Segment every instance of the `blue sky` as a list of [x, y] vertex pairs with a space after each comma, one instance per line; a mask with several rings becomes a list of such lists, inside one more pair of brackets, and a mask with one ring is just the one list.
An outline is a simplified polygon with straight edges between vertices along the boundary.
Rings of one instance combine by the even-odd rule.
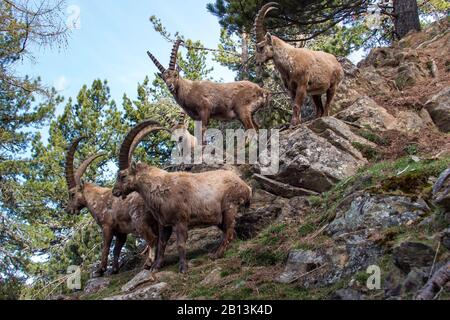
[[[206, 47], [216, 47], [221, 29], [216, 18], [206, 11], [206, 5], [210, 0], [183, 1], [179, 0], [137, 0], [129, 1], [107, 0], [67, 0], [68, 7], [79, 8], [80, 28], [73, 30], [69, 38], [67, 47], [62, 49], [41, 49], [31, 48], [35, 62], [26, 59], [17, 69], [21, 75], [40, 76], [46, 85], [55, 87], [64, 97], [75, 97], [83, 84], [90, 85], [94, 79], [107, 79], [111, 89], [111, 95], [118, 105], [121, 105], [123, 93], [135, 98], [138, 81], [142, 82], [146, 75], [152, 76], [156, 70], [146, 54], [147, 49], [151, 51], [167, 66], [171, 45], [154, 31], [148, 17], [155, 14], [172, 34], [179, 31], [188, 38], [202, 41]], [[209, 63], [214, 67], [213, 78], [231, 82], [235, 77], [232, 72], [214, 62]], [[69, 10], [66, 15], [72, 16]]]

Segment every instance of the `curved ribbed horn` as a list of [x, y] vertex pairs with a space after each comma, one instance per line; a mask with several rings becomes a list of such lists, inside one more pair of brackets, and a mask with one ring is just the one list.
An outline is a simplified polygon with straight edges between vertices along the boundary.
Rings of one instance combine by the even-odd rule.
[[129, 152], [132, 145], [136, 136], [144, 129], [149, 126], [162, 127], [159, 123], [153, 120], [148, 120], [139, 124], [130, 131], [125, 138], [121, 146], [119, 156], [119, 169], [120, 171], [128, 169], [130, 164], [129, 159]]
[[147, 53], [150, 58], [151, 59], [158, 69], [162, 74], [165, 73], [166, 70], [156, 58], [155, 56], [148, 51], [147, 52]]
[[175, 70], [177, 61], [178, 52], [180, 44], [183, 42], [181, 39], [177, 39], [174, 44], [171, 54], [169, 68], [169, 70]]
[[101, 153], [95, 154], [91, 156], [83, 162], [77, 170], [75, 174], [75, 180], [78, 186], [81, 182], [81, 178], [85, 172], [92, 162], [98, 158], [102, 157], [107, 155], [106, 151]]
[[266, 16], [270, 11], [274, 10], [278, 10], [278, 8], [279, 4], [275, 2], [272, 2], [265, 4], [260, 10], [256, 16], [254, 29], [255, 29], [256, 40], [257, 44], [263, 42], [265, 38], [266, 32], [264, 25], [264, 20]]
[[131, 163], [133, 154], [136, 148], [139, 144], [144, 138], [145, 137], [152, 132], [157, 131], [166, 131], [171, 134], [171, 131], [163, 127], [157, 127], [149, 126], [138, 133], [134, 139], [130, 147], [128, 161], [128, 163]]
[[73, 188], [77, 185], [74, 173], [74, 155], [81, 140], [85, 139], [87, 138], [83, 136], [74, 140], [68, 149], [66, 157], [65, 174], [67, 183], [69, 190]]

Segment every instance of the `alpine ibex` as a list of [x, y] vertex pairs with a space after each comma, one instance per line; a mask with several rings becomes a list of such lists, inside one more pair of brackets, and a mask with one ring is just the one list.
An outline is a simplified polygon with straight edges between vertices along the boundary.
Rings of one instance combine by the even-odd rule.
[[[69, 191], [69, 201], [67, 207], [67, 211], [71, 214], [78, 214], [83, 208], [87, 208], [97, 223], [102, 228], [103, 238], [103, 243], [101, 263], [99, 269], [95, 272], [95, 276], [102, 276], [107, 269], [108, 257], [112, 239], [116, 239], [114, 250], [113, 267], [112, 273], [117, 273], [119, 270], [119, 258], [121, 250], [126, 241], [127, 234], [133, 233], [145, 239], [148, 247], [148, 258], [145, 266], [151, 265], [152, 255], [152, 249], [156, 243], [158, 229], [157, 224], [152, 215], [145, 210], [143, 199], [136, 193], [134, 193], [124, 200], [113, 197], [111, 189], [101, 187], [91, 183], [85, 183], [80, 179], [89, 166], [94, 160], [105, 155], [104, 153], [94, 155], [85, 160], [74, 173], [74, 155], [79, 144], [83, 137], [77, 139], [71, 144], [67, 154], [65, 173]], [[133, 143], [131, 148], [133, 151], [137, 144]]]
[[193, 81], [182, 78], [179, 73], [176, 67], [178, 50], [182, 40], [177, 40], [173, 47], [169, 67], [167, 71], [150, 52], [146, 52], [159, 70], [159, 76], [164, 80], [176, 101], [189, 116], [194, 120], [202, 122], [203, 130], [203, 134], [210, 120], [210, 119], [229, 120], [239, 119], [243, 125], [247, 130], [252, 129], [258, 130], [258, 126], [254, 120], [254, 115], [258, 110], [266, 105], [270, 97], [270, 93], [256, 84], [248, 81], [241, 81], [229, 83], [219, 83], [208, 81]]
[[163, 119], [169, 124], [171, 128], [169, 131], [173, 137], [176, 137], [175, 146], [175, 150], [178, 157], [187, 155], [191, 156], [195, 149], [198, 145], [198, 141], [196, 137], [190, 133], [188, 129], [189, 125], [189, 122], [186, 118], [187, 115], [183, 110], [180, 114], [179, 119], [169, 119], [165, 114], [160, 114]]
[[[255, 22], [256, 44], [256, 63], [260, 66], [269, 60], [273, 60], [275, 67], [279, 72], [284, 85], [294, 103], [293, 115], [290, 125], [295, 126], [299, 124], [301, 119], [300, 111], [307, 93], [312, 96], [316, 110], [317, 117], [328, 116], [330, 106], [334, 97], [336, 90], [344, 76], [343, 68], [334, 56], [325, 52], [309, 50], [304, 48], [295, 48], [277, 37], [267, 33], [264, 27], [264, 20], [266, 16], [270, 11], [278, 9], [278, 3], [272, 2], [264, 5], [258, 13]], [[321, 96], [326, 93], [327, 99], [324, 107]]]
[[148, 120], [140, 124], [130, 131], [126, 137], [121, 147], [119, 157], [119, 171], [116, 183], [113, 190], [113, 194], [118, 197], [124, 197], [133, 192], [138, 192], [142, 197], [146, 205], [154, 215], [159, 224], [159, 236], [156, 261], [153, 266], [153, 270], [158, 271], [162, 266], [165, 249], [173, 228], [176, 234], [180, 261], [180, 272], [187, 272], [186, 253], [185, 245], [187, 238], [188, 227], [205, 226], [218, 226], [223, 232], [222, 242], [215, 253], [215, 257], [222, 257], [228, 245], [234, 238], [235, 217], [241, 205], [249, 205], [251, 198], [252, 192], [250, 187], [233, 172], [220, 170], [194, 174], [182, 172], [170, 173], [161, 169], [141, 163], [135, 164], [129, 160], [130, 146], [135, 138], [141, 131], [150, 126], [159, 126], [155, 121]]

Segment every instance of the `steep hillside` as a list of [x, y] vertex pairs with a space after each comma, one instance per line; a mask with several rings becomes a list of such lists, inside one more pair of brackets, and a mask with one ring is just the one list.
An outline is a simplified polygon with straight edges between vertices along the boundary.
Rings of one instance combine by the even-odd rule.
[[[362, 299], [450, 298], [450, 289], [448, 285], [450, 254], [450, 142], [450, 23], [442, 20], [421, 33], [411, 34], [393, 47], [374, 49], [357, 67], [342, 58], [346, 76], [333, 108], [334, 116], [305, 123], [296, 128], [282, 132], [280, 138], [281, 158], [279, 174], [270, 177], [259, 175], [261, 168], [244, 166], [234, 168], [254, 187], [253, 205], [238, 217], [236, 230], [238, 238], [223, 258], [213, 262], [207, 254], [219, 243], [220, 233], [214, 228], [191, 230], [189, 234], [188, 253], [190, 270], [187, 275], [178, 275], [176, 249], [172, 240], [165, 269], [156, 275], [141, 269], [142, 263], [135, 259], [127, 262], [119, 275], [89, 280], [84, 290], [72, 296], [81, 299], [177, 299], [184, 298], [207, 299]], [[377, 287], [376, 278], [371, 277], [374, 271], [380, 271], [380, 288], [372, 288], [367, 282]], [[198, 165], [193, 172], [210, 169]]]

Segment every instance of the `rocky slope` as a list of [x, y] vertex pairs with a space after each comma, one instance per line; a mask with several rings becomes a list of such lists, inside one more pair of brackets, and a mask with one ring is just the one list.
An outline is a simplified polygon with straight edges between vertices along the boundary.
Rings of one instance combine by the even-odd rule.
[[[140, 262], [128, 263], [120, 275], [89, 280], [82, 291], [74, 295], [81, 299], [176, 299], [185, 298], [208, 299], [368, 299], [449, 298], [450, 224], [450, 85], [450, 33], [449, 22], [435, 24], [422, 33], [411, 34], [393, 47], [374, 49], [357, 67], [345, 59], [341, 60], [347, 75], [333, 107], [334, 116], [305, 123], [296, 128], [282, 132], [280, 138], [280, 172], [273, 176], [261, 176], [260, 168], [246, 166], [234, 167], [254, 188], [253, 206], [238, 216], [236, 231], [239, 239], [233, 243], [225, 258], [213, 261], [206, 254], [218, 244], [220, 233], [214, 228], [190, 230], [188, 246], [190, 270], [186, 276], [177, 274], [176, 249], [173, 242], [168, 251], [167, 266], [158, 274], [142, 271]], [[210, 168], [196, 167], [192, 171], [202, 171]], [[374, 272], [380, 274], [379, 288]]]

